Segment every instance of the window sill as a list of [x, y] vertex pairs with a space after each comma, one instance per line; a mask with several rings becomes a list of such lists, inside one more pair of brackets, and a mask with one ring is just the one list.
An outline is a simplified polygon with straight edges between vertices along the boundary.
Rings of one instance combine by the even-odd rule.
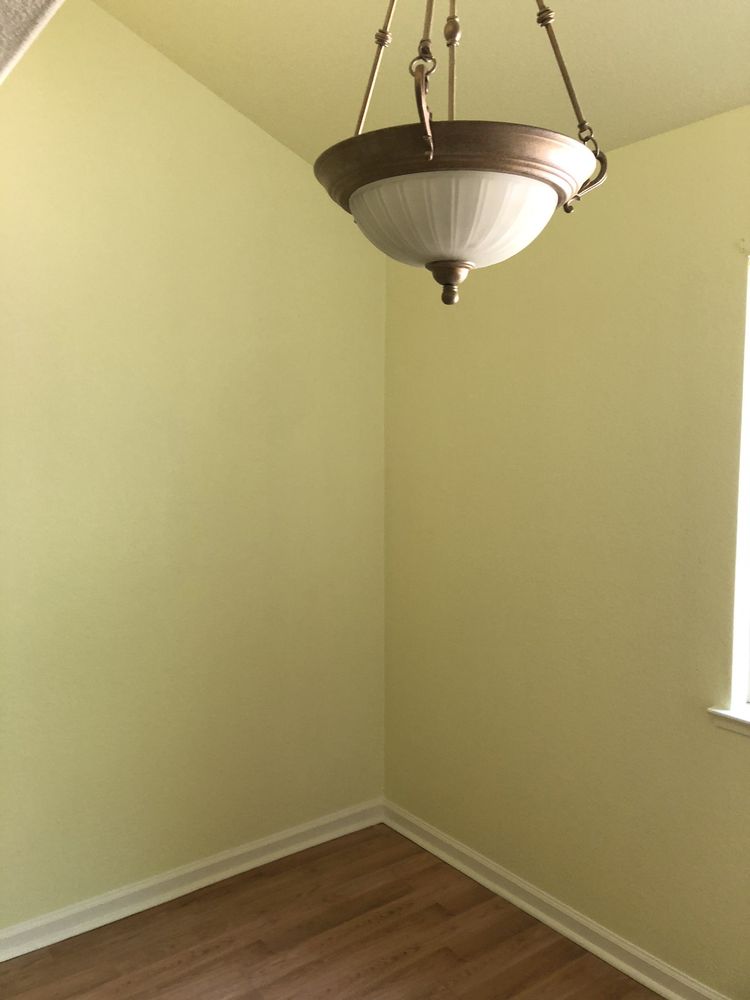
[[721, 728], [750, 737], [750, 703], [747, 707], [726, 710], [717, 708], [711, 708], [708, 710], [712, 715], [714, 723]]

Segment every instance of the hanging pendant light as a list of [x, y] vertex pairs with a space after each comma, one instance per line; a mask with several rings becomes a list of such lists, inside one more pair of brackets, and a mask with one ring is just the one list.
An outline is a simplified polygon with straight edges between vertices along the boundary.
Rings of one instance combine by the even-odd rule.
[[449, 55], [449, 120], [434, 122], [428, 104], [429, 80], [437, 65], [433, 55], [431, 37], [435, 0], [427, 0], [423, 37], [409, 69], [414, 81], [419, 124], [396, 126], [365, 133], [364, 127], [384, 51], [392, 39], [390, 31], [397, 0], [389, 0], [383, 28], [376, 33], [376, 53], [354, 136], [327, 149], [315, 162], [315, 174], [334, 201], [351, 214], [365, 236], [386, 255], [405, 264], [427, 268], [443, 287], [442, 302], [452, 305], [458, 301], [458, 287], [472, 270], [498, 263], [521, 251], [539, 235], [560, 205], [569, 213], [580, 198], [601, 185], [606, 178], [607, 160], [582, 112], [554, 32], [554, 11], [538, 0], [537, 23], [546, 30], [578, 122], [578, 139], [537, 127], [503, 122], [456, 120], [456, 50], [462, 37], [455, 0], [450, 0], [450, 11], [444, 32]]

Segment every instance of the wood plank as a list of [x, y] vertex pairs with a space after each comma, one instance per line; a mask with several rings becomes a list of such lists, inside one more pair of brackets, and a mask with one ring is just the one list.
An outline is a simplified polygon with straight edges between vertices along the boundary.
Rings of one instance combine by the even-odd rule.
[[382, 824], [304, 851], [128, 918], [0, 965], [0, 995], [5, 1000], [321, 1000], [584, 1000], [653, 1000], [654, 994]]

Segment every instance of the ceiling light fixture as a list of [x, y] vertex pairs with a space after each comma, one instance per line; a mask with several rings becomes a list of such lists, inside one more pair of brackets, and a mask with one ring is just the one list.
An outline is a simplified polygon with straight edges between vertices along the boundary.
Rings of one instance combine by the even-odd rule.
[[458, 302], [458, 287], [473, 269], [497, 264], [522, 250], [540, 234], [560, 204], [568, 214], [580, 198], [604, 183], [608, 162], [584, 116], [554, 32], [555, 12], [538, 0], [537, 24], [546, 30], [578, 123], [578, 139], [537, 127], [503, 122], [456, 120], [456, 51], [462, 36], [455, 1], [451, 0], [444, 35], [449, 54], [448, 121], [434, 121], [428, 103], [429, 80], [437, 65], [431, 39], [435, 0], [427, 0], [423, 36], [409, 70], [414, 80], [419, 123], [363, 132], [385, 48], [392, 42], [391, 28], [397, 0], [389, 0], [384, 25], [375, 35], [377, 48], [354, 136], [329, 148], [316, 160], [315, 173], [334, 201], [351, 213], [365, 236], [386, 255], [409, 265], [426, 267], [443, 288], [442, 301], [448, 305]]

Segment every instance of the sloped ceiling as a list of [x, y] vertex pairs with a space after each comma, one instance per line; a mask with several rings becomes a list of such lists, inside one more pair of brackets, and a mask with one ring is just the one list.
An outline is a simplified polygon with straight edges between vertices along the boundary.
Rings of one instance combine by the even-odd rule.
[[[387, 0], [98, 0], [99, 4], [202, 83], [309, 161], [327, 146], [352, 133], [374, 49], [374, 32], [382, 23]], [[608, 150], [750, 102], [750, 0], [553, 0], [558, 35], [586, 114]], [[545, 34], [535, 23], [535, 0], [458, 0], [464, 38], [459, 51], [459, 117], [527, 122], [574, 133], [575, 125]], [[424, 6], [420, 0], [400, 0], [368, 128], [416, 120], [412, 84], [406, 70], [421, 34]], [[433, 78], [431, 98], [436, 119], [445, 116], [445, 58]], [[449, 3], [437, 1], [434, 49], [443, 58], [442, 27]]]

